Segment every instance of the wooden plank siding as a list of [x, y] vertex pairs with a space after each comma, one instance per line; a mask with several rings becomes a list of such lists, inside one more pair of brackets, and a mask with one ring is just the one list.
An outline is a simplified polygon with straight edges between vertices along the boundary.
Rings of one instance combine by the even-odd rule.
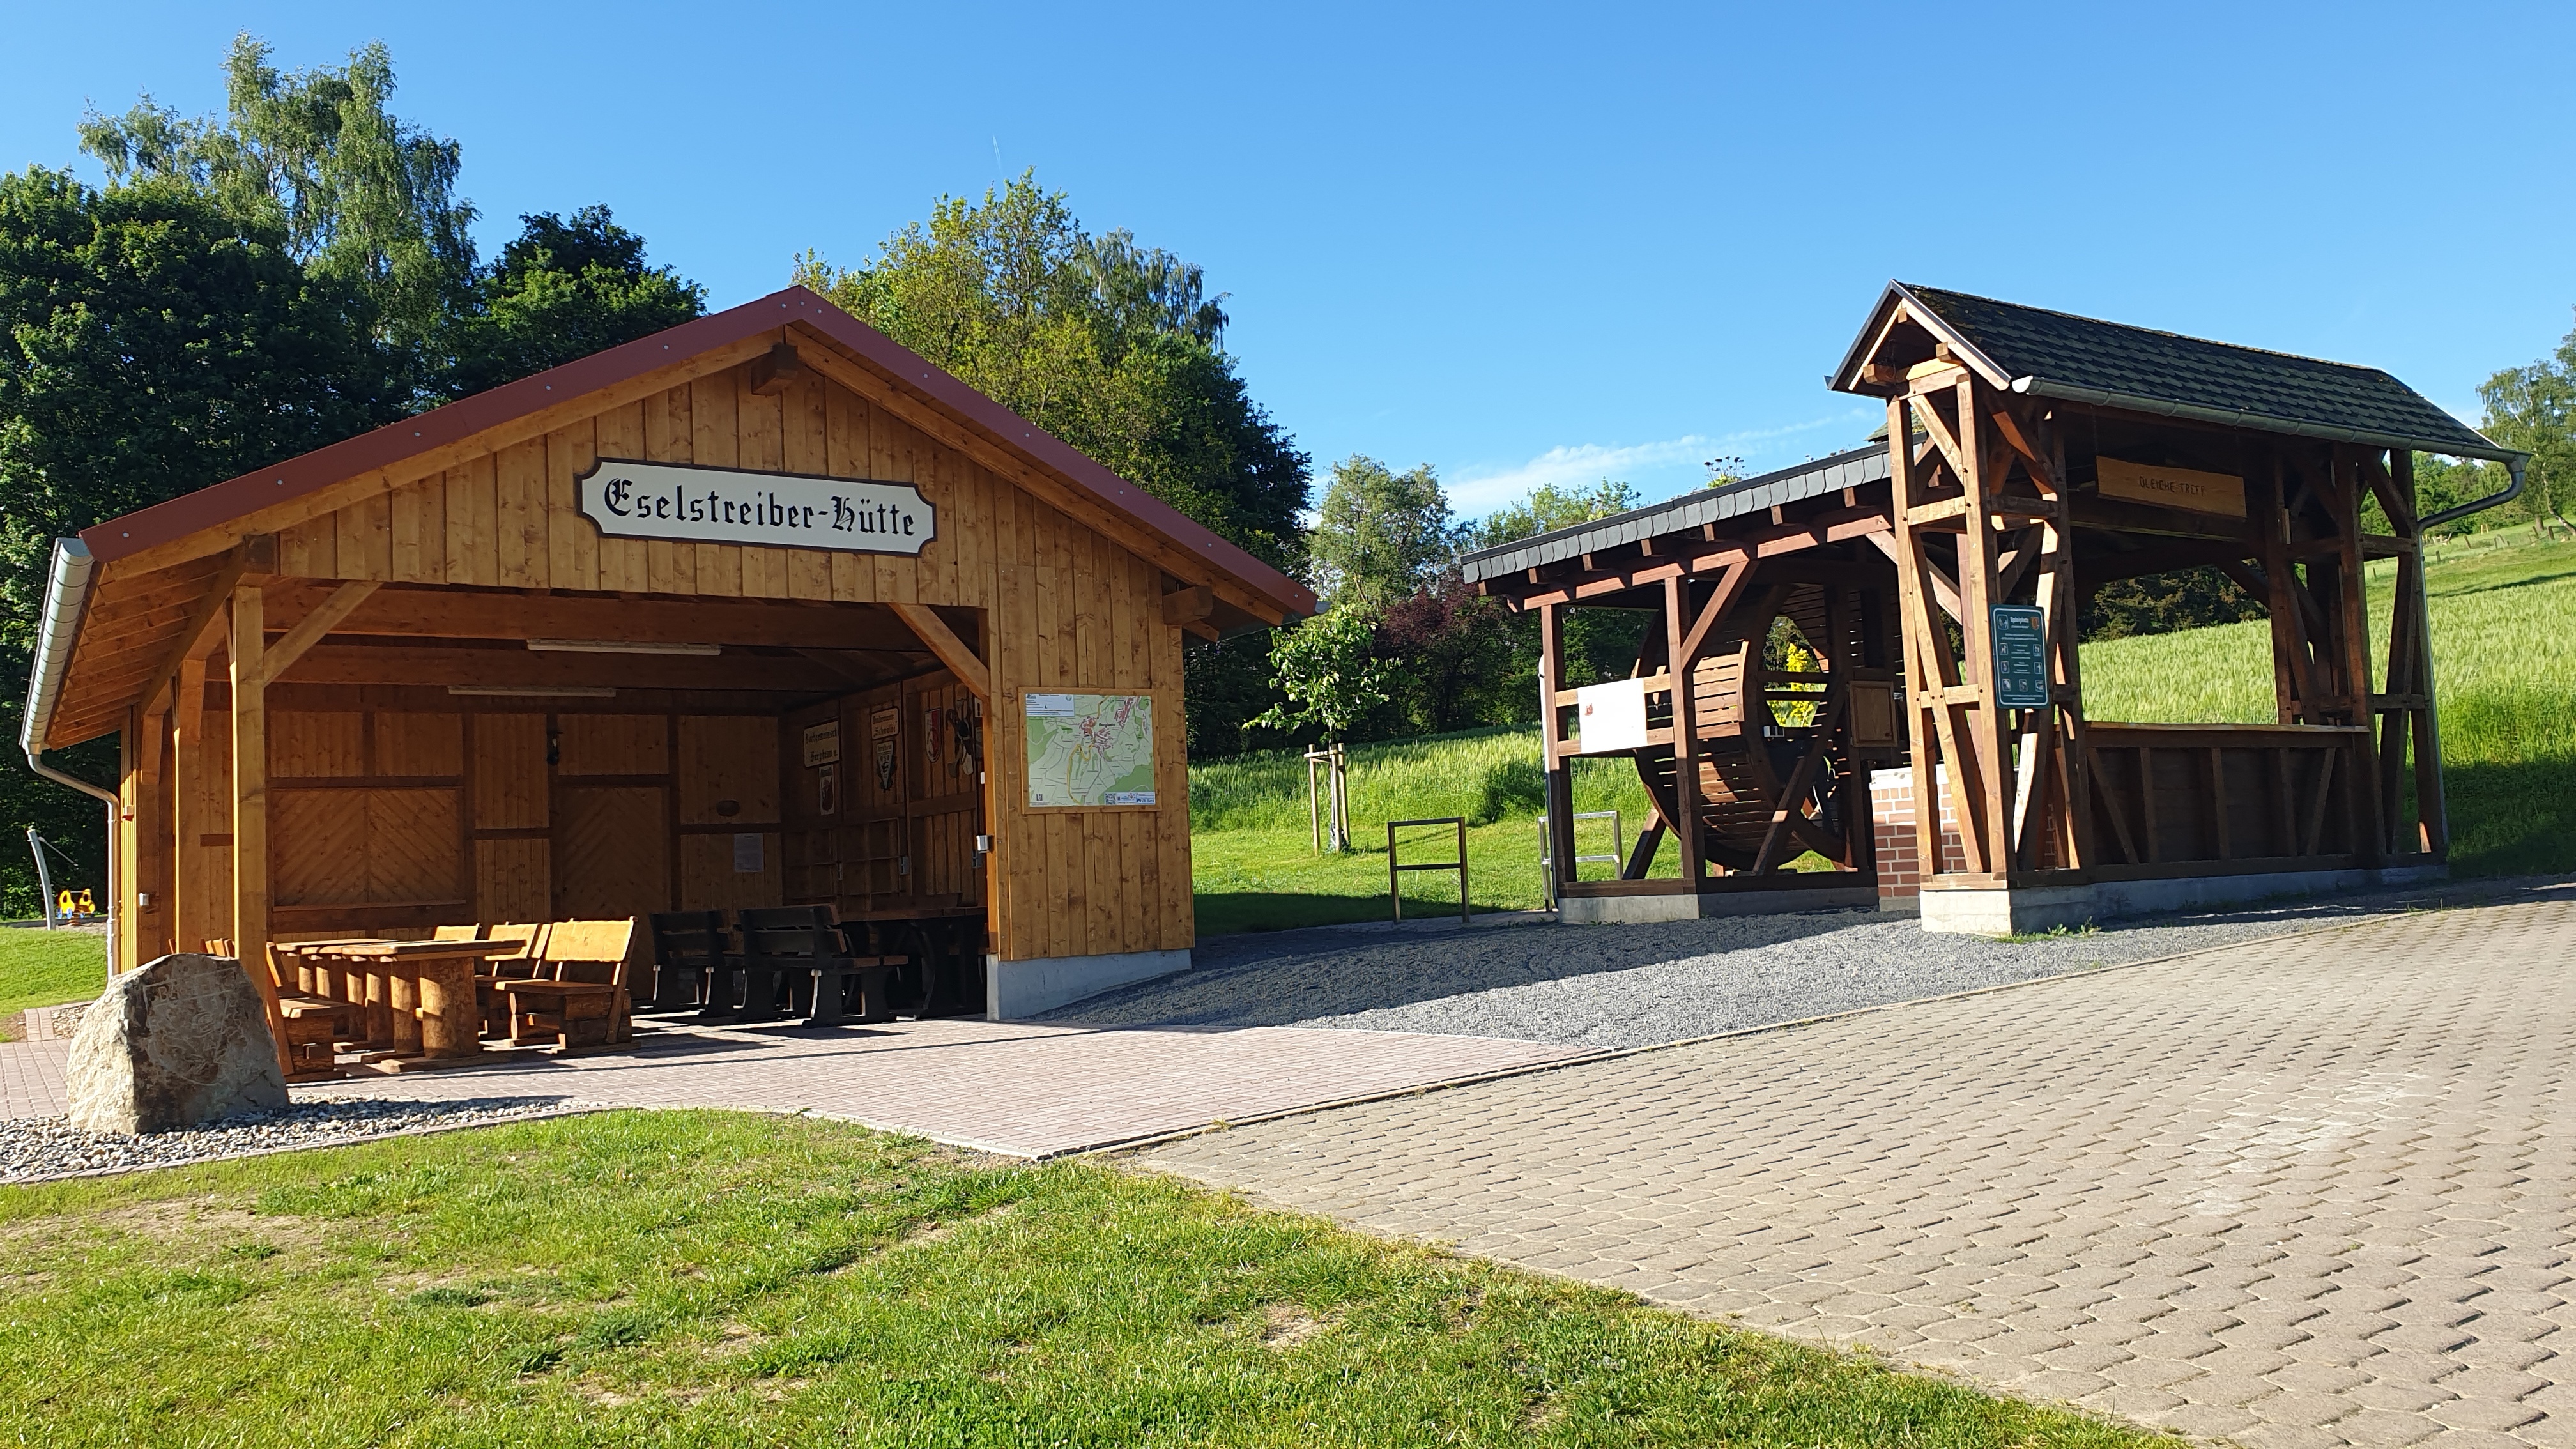
[[[896, 838], [906, 898], [987, 906], [994, 953], [1013, 959], [1184, 949], [1193, 944], [1180, 631], [1161, 619], [1166, 577], [1150, 557], [1080, 523], [841, 381], [812, 370], [765, 398], [739, 365], [576, 417], [280, 531], [277, 571], [287, 577], [591, 593], [946, 607], [990, 668], [994, 698], [980, 707], [987, 785], [959, 758], [952, 722], [972, 698], [944, 669], [774, 718], [529, 711], [403, 715], [380, 708], [274, 710], [269, 725], [278, 937], [351, 929], [415, 931], [445, 920], [510, 920], [606, 903], [589, 860], [663, 875], [629, 889], [634, 910], [886, 897], [895, 883], [853, 876]], [[909, 482], [936, 508], [937, 534], [917, 557], [604, 538], [577, 510], [576, 478], [603, 456]], [[1027, 809], [1020, 710], [1026, 690], [1151, 694], [1159, 804], [1092, 811]], [[176, 788], [189, 793], [185, 818], [221, 820], [229, 786], [225, 711], [207, 708]], [[816, 820], [813, 776], [797, 753], [804, 721], [842, 718], [842, 820]], [[889, 702], [900, 710], [901, 789], [872, 795], [869, 712]], [[225, 891], [228, 855], [221, 845], [177, 840], [179, 878]], [[229, 911], [182, 902], [175, 929], [229, 931]], [[736, 871], [733, 835], [763, 835], [762, 869]], [[621, 841], [660, 809], [651, 849]], [[986, 832], [996, 842], [989, 862], [973, 846]], [[437, 835], [397, 844], [386, 831]]]

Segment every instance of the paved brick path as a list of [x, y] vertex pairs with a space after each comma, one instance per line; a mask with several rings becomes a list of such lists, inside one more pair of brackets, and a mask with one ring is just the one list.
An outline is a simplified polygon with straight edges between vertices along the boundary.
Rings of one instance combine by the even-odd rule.
[[[415, 1100], [548, 1094], [633, 1106], [708, 1106], [816, 1112], [1012, 1155], [1043, 1156], [1572, 1057], [1574, 1049], [1530, 1042], [1425, 1034], [1274, 1028], [1217, 1031], [1133, 1030], [942, 1020], [860, 1028], [645, 1032], [634, 1051], [389, 1077], [370, 1076], [293, 1090], [298, 1098], [359, 1096]], [[47, 1115], [64, 1111], [61, 1072], [65, 1042], [0, 1043], [0, 1117]]]
[[1435, 1236], [1473, 1252], [1796, 1335], [1869, 1346], [2013, 1391], [2266, 1447], [2339, 1443], [2576, 1444], [2576, 1096], [2576, 893], [2562, 888], [2492, 907], [2424, 915], [1560, 1069], [1195, 1137], [1142, 1151], [1144, 1163], [1387, 1233]]
[[64, 1084], [64, 1065], [70, 1042], [56, 1037], [38, 1041], [0, 1044], [0, 1118], [54, 1115], [66, 1111], [68, 1099]]

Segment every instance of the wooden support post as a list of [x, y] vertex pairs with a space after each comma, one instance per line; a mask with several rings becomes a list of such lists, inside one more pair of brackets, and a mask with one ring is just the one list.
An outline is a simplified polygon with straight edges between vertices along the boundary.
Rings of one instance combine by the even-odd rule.
[[1574, 839], [1570, 781], [1561, 751], [1560, 727], [1561, 711], [1555, 700], [1562, 686], [1563, 658], [1562, 615], [1557, 604], [1538, 605], [1541, 646], [1539, 685], [1541, 699], [1540, 736], [1543, 756], [1544, 794], [1549, 834], [1549, 898], [1561, 901], [1564, 883], [1574, 878]]
[[[1665, 614], [1668, 632], [1668, 663], [1671, 683], [1675, 818], [1681, 878], [1696, 885], [1705, 875], [1704, 842], [1693, 687], [1697, 647], [1704, 647], [1708, 629], [1694, 629], [1688, 576], [1665, 581]], [[1734, 570], [1736, 585], [1750, 570], [1749, 562]]]
[[202, 951], [205, 940], [217, 934], [219, 920], [228, 931], [229, 907], [214, 901], [202, 842], [209, 829], [206, 777], [211, 771], [202, 730], [208, 665], [203, 657], [193, 657], [182, 662], [172, 700], [171, 775], [172, 779], [171, 852], [167, 888], [171, 894], [170, 915], [174, 951]]
[[116, 958], [128, 970], [152, 958], [144, 952], [139, 898], [142, 893], [140, 868], [145, 847], [142, 829], [150, 812], [144, 801], [149, 789], [143, 769], [143, 713], [138, 706], [129, 706], [120, 736], [119, 798], [108, 848], [115, 856], [113, 898], [109, 903]]
[[2054, 514], [2043, 530], [2039, 600], [2047, 615], [2053, 705], [2050, 714], [2057, 733], [2053, 756], [2055, 786], [2061, 806], [2060, 864], [2068, 868], [2090, 868], [2097, 854], [2091, 812], [2092, 788], [2080, 659], [2080, 595], [2077, 577], [2072, 488], [2067, 486], [2062, 435], [2053, 422], [2042, 421], [2038, 434], [2047, 472], [2039, 483], [2055, 502]]
[[229, 652], [231, 674], [233, 837], [233, 938], [239, 961], [263, 999], [277, 1047], [281, 1071], [292, 1077], [295, 1068], [285, 1043], [275, 986], [267, 964], [270, 916], [265, 685], [264, 595], [256, 585], [242, 583], [232, 594]]
[[[2260, 495], [2253, 522], [2261, 535], [2261, 561], [2265, 576], [2276, 689], [2277, 723], [2288, 725], [2301, 722], [2308, 666], [2294, 568], [2288, 549], [2289, 512], [2287, 475], [2282, 461], [2271, 457], [2267, 470], [2269, 488], [2249, 490]], [[2249, 462], [2248, 478], [2256, 476]]]
[[1902, 395], [1889, 399], [1888, 416], [1893, 537], [1887, 549], [1897, 568], [1908, 702], [1915, 716], [1911, 752], [1919, 870], [1927, 879], [1943, 870], [1939, 814], [1939, 770], [1935, 744], [1946, 748], [1950, 738], [1940, 694], [1950, 672], [1947, 640], [1931, 613], [1921, 543], [1908, 519], [1918, 495], [1918, 473], [1911, 441], [1909, 401]]
[[1956, 384], [1957, 444], [1968, 472], [1962, 479], [1968, 497], [1967, 529], [1959, 542], [1959, 579], [1969, 698], [1964, 744], [1978, 761], [1981, 787], [1974, 796], [1977, 818], [1973, 826], [1963, 813], [1962, 836], [1973, 830], [1982, 845], [1983, 868], [1999, 876], [2010, 872], [2014, 781], [2006, 713], [1998, 702], [1993, 656], [1992, 606], [1997, 603], [2000, 567], [1991, 511], [2002, 495], [2000, 469], [1994, 466], [1977, 403], [1978, 380], [1970, 374]]
[[[2337, 524], [2334, 611], [2338, 618], [2336, 667], [2350, 702], [2350, 721], [2368, 726], [2379, 722], [2371, 708], [2369, 627], [2366, 608], [2359, 513], [2364, 481], [2356, 451], [2340, 443], [2331, 449], [2327, 502]], [[2366, 768], [2356, 771], [2357, 811], [2369, 858], [2383, 858], [2389, 849], [2393, 801], [2382, 800], [2378, 770]]]
[[171, 719], [166, 705], [159, 711], [143, 711], [143, 773], [144, 786], [134, 827], [139, 842], [140, 870], [137, 892], [147, 900], [140, 910], [142, 952], [135, 960], [147, 960], [179, 949], [173, 936], [174, 917], [170, 892], [175, 841], [172, 831], [173, 809], [170, 743]]

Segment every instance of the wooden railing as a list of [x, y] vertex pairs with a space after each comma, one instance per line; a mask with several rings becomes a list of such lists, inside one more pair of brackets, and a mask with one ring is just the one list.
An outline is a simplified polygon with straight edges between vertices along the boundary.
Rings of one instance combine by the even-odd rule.
[[2365, 792], [2370, 732], [2361, 726], [2206, 725], [2091, 722], [2086, 730], [2095, 860], [2103, 866], [2155, 867], [2191, 863], [2271, 861], [2367, 853], [2372, 836], [2372, 806]]

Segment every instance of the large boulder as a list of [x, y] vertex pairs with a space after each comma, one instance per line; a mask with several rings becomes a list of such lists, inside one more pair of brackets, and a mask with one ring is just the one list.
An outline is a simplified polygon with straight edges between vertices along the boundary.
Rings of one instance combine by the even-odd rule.
[[236, 959], [194, 953], [169, 954], [110, 980], [101, 998], [84, 1012], [65, 1069], [72, 1125], [83, 1130], [134, 1134], [173, 1130], [252, 1110], [287, 1106], [287, 1090], [261, 996]]

